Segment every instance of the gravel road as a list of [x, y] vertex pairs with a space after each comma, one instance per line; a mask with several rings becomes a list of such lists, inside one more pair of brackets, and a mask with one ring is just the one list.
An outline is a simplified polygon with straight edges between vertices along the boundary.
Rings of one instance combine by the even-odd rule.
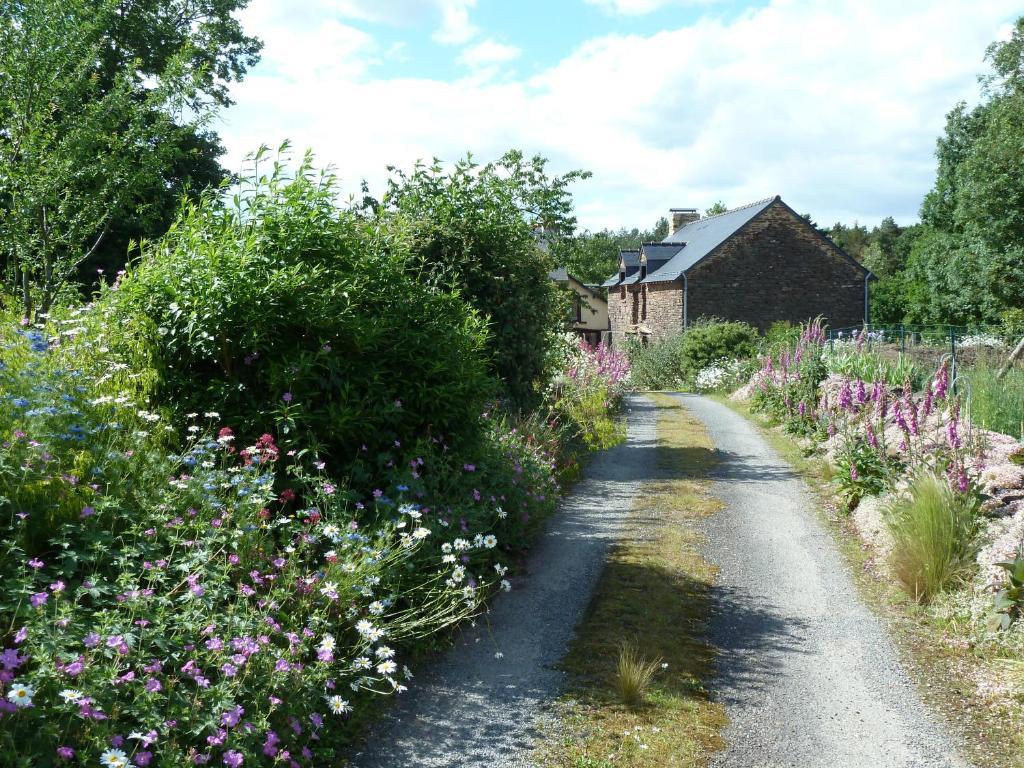
[[679, 395], [683, 403], [706, 425], [722, 459], [713, 474], [714, 493], [726, 506], [707, 522], [707, 557], [721, 568], [716, 588], [716, 606], [710, 629], [713, 643], [721, 649], [712, 689], [731, 719], [724, 734], [729, 747], [713, 759], [713, 768], [818, 768], [961, 768], [967, 766], [937, 721], [926, 710], [901, 665], [886, 631], [861, 601], [830, 534], [815, 518], [810, 494], [802, 480], [769, 448], [754, 426], [723, 405], [699, 396]]
[[[584, 611], [601, 570], [605, 552], [615, 537], [653, 463], [655, 447], [655, 417], [652, 403], [635, 396], [626, 404], [630, 410], [627, 442], [592, 459], [583, 478], [566, 497], [525, 564], [525, 573], [515, 580], [513, 591], [495, 600], [487, 622], [464, 632], [453, 648], [428, 669], [421, 672], [369, 736], [362, 751], [352, 755], [352, 765], [362, 768], [417, 768], [422, 766], [499, 767], [529, 765], [528, 753], [548, 705], [559, 695], [564, 676], [553, 667], [564, 655], [574, 627]], [[494, 654], [499, 651], [505, 655], [499, 661]]]

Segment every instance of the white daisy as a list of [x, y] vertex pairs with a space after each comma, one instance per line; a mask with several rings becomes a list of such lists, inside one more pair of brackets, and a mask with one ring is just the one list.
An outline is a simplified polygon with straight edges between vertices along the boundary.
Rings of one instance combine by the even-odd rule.
[[487, 535], [483, 540], [483, 544], [485, 548], [489, 549], [493, 549], [497, 544], [497, 538], [493, 535]]
[[385, 609], [384, 604], [380, 601], [374, 601], [368, 606], [368, 610], [371, 615], [379, 616], [383, 614]]
[[370, 621], [363, 619], [356, 623], [355, 629], [362, 637], [368, 637], [375, 629]]
[[100, 757], [101, 764], [107, 768], [128, 768], [131, 764], [126, 753], [119, 749], [107, 749]]
[[442, 562], [451, 564], [456, 562], [457, 558], [454, 554], [444, 554], [442, 557]]
[[470, 542], [462, 538], [458, 538], [453, 541], [453, 546], [456, 551], [462, 551], [467, 550], [471, 548]]
[[424, 527], [418, 527], [413, 532], [412, 537], [417, 540], [422, 540], [431, 534], [430, 530]]
[[392, 658], [395, 654], [394, 650], [387, 646], [382, 646], [376, 649], [375, 653], [377, 657], [383, 659], [387, 659]]
[[377, 665], [377, 670], [378, 674], [389, 676], [393, 674], [397, 669], [397, 664], [391, 660], [386, 660]]
[[12, 702], [17, 708], [32, 706], [32, 698], [35, 692], [31, 686], [18, 683], [14, 683], [7, 695], [8, 700]]
[[503, 579], [500, 583], [500, 586], [503, 591], [507, 592], [511, 591], [511, 583], [507, 580]]
[[349, 703], [338, 695], [332, 695], [326, 699], [329, 708], [332, 713], [340, 715], [353, 711]]
[[80, 691], [72, 689], [64, 689], [59, 694], [65, 702], [74, 703], [79, 701], [83, 695]]

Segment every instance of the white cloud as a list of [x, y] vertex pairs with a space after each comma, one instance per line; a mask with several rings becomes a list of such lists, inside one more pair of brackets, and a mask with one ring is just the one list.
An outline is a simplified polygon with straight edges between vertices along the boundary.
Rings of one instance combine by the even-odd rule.
[[433, 35], [434, 40], [443, 44], [452, 45], [462, 45], [476, 36], [478, 30], [472, 25], [469, 19], [469, 9], [475, 6], [477, 0], [439, 0], [442, 22], [441, 26]]
[[456, 159], [467, 151], [486, 160], [513, 146], [550, 157], [555, 173], [579, 167], [595, 173], [575, 191], [581, 222], [588, 227], [649, 225], [671, 205], [707, 206], [720, 199], [733, 206], [778, 193], [795, 208], [827, 223], [837, 220], [875, 222], [889, 213], [904, 221], [915, 218], [921, 198], [934, 181], [934, 141], [943, 129], [945, 113], [960, 99], [974, 100], [985, 47], [1020, 9], [1015, 0], [904, 0], [778, 0], [728, 22], [710, 18], [649, 36], [610, 36], [588, 41], [556, 64], [531, 75], [494, 80], [475, 76], [450, 81], [422, 78], [378, 79], [371, 63], [382, 56], [373, 40], [333, 28], [337, 56], [302, 49], [303, 30], [285, 17], [273, 27], [253, 28], [277, 54], [233, 91], [239, 104], [227, 113], [222, 130], [234, 168], [244, 152], [291, 137], [297, 148], [314, 147], [321, 161], [334, 163], [353, 192], [364, 177], [379, 191], [388, 165], [409, 166], [418, 158]]
[[287, 15], [293, 22], [314, 24], [316, 18], [334, 17], [402, 27], [412, 27], [434, 22], [438, 24], [432, 36], [438, 42], [448, 45], [461, 45], [472, 39], [477, 33], [477, 28], [470, 22], [469, 11], [476, 6], [476, 0], [304, 0], [300, 3], [282, 3], [278, 0], [254, 0], [253, 5], [264, 10], [283, 5], [288, 7], [279, 10], [282, 16]]
[[586, 4], [596, 6], [606, 13], [618, 15], [644, 15], [672, 5], [699, 5], [713, 3], [717, 0], [583, 0]]
[[457, 59], [460, 64], [473, 68], [500, 64], [509, 62], [519, 57], [522, 53], [521, 49], [515, 46], [500, 43], [492, 39], [487, 39], [464, 49], [460, 54]]

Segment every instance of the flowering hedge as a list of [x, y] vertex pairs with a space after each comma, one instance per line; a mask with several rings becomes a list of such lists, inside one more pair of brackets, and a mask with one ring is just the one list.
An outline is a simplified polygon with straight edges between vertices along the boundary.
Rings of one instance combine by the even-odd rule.
[[380, 456], [382, 485], [362, 500], [331, 477], [329, 468], [308, 450], [282, 451], [270, 433], [240, 447], [217, 413], [193, 414], [185, 430], [145, 405], [139, 372], [128, 371], [109, 355], [102, 322], [88, 312], [80, 323], [1, 331], [4, 364], [0, 368], [0, 573], [5, 585], [0, 604], [0, 763], [43, 767], [77, 761], [89, 765], [331, 765], [354, 731], [370, 697], [403, 691], [410, 674], [405, 661], [440, 631], [476, 611], [491, 589], [510, 588], [501, 559], [554, 504], [553, 447], [492, 417], [484, 422], [485, 450], [475, 464], [459, 458], [435, 436], [419, 442], [434, 449], [418, 455], [399, 446]]

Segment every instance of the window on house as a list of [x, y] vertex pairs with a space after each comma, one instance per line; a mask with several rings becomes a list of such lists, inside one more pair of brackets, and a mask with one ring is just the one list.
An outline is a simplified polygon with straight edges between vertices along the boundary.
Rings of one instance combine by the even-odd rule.
[[647, 317], [647, 293], [646, 286], [642, 286], [642, 295], [641, 300], [642, 304], [641, 311], [641, 319], [646, 321]]
[[574, 321], [578, 323], [582, 322], [582, 303], [580, 297], [577, 295], [574, 299]]
[[634, 291], [632, 294], [632, 305], [631, 310], [632, 321], [631, 321], [634, 325], [638, 323], [639, 299], [639, 292]]

